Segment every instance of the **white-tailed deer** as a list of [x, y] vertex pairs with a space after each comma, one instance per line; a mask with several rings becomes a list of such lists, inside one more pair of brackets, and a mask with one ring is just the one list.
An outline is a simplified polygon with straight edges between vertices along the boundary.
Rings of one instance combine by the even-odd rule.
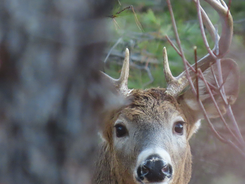
[[[96, 169], [94, 182], [100, 184], [134, 184], [141, 183], [183, 184], [187, 184], [191, 176], [191, 153], [189, 144], [189, 140], [193, 134], [197, 131], [200, 125], [200, 120], [205, 118], [198, 102], [199, 99], [204, 107], [209, 118], [215, 118], [226, 113], [226, 106], [217, 88], [210, 89], [216, 102], [221, 109], [219, 113], [212, 101], [206, 85], [216, 86], [217, 80], [214, 74], [218, 71], [216, 60], [212, 55], [213, 51], [197, 62], [197, 66], [202, 73], [204, 77], [195, 82], [197, 79], [195, 71], [189, 67], [181, 74], [177, 77], [173, 77], [169, 68], [166, 50], [164, 47], [164, 71], [167, 84], [167, 88], [153, 88], [144, 90], [128, 89], [127, 83], [129, 72], [129, 52], [126, 48], [125, 57], [120, 78], [116, 80], [106, 75], [106, 76], [126, 98], [130, 99], [131, 103], [127, 106], [119, 110], [116, 110], [108, 114], [108, 118], [105, 123], [102, 135], [104, 139]], [[232, 38], [233, 26], [233, 22], [232, 17], [224, 1], [206, 0], [219, 14], [222, 22], [222, 33], [220, 37], [216, 35], [211, 23], [202, 9], [202, 14], [204, 23], [211, 34], [212, 38], [218, 40], [219, 53], [215, 56], [221, 60], [222, 75], [224, 80], [223, 86], [226, 94], [226, 99], [230, 104], [234, 103], [237, 97], [239, 85], [238, 78], [238, 69], [236, 63], [230, 59], [222, 59], [229, 47]], [[198, 89], [198, 100], [190, 88], [188, 79], [192, 80], [195, 88]]]

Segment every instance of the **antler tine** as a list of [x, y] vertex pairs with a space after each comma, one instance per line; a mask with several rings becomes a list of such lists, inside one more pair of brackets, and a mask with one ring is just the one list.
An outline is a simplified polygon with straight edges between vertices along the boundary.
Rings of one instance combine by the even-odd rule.
[[113, 83], [116, 88], [117, 89], [123, 94], [127, 96], [130, 91], [130, 89], [129, 91], [127, 84], [128, 86], [129, 69], [129, 52], [128, 48], [126, 48], [125, 53], [125, 59], [124, 59], [122, 68], [121, 73], [119, 79], [115, 79], [106, 74], [102, 72], [103, 75], [108, 79], [109, 79], [111, 83]]
[[[231, 43], [233, 32], [233, 20], [229, 10], [225, 4], [226, 3], [222, 0], [217, 1], [211, 0], [204, 0], [208, 3], [216, 10], [220, 17], [222, 21], [222, 32], [220, 38], [219, 37], [215, 32], [214, 26], [212, 24], [205, 12], [200, 5], [200, 9], [202, 16], [203, 20], [203, 24], [208, 27], [207, 28], [213, 40], [217, 41], [218, 38], [219, 45], [218, 55], [214, 54], [216, 48], [214, 48], [212, 52], [210, 49], [209, 54], [208, 54], [202, 58], [197, 62], [197, 66], [201, 71], [205, 71], [209, 66], [210, 68], [210, 64], [215, 64], [216, 60], [221, 58], [225, 55], [228, 50]], [[188, 85], [188, 82], [185, 76], [186, 76], [186, 71], [184, 71], [175, 79], [179, 80], [183, 80], [181, 81], [186, 84], [181, 86], [185, 87]], [[189, 68], [188, 71], [189, 72], [191, 77], [195, 77], [195, 72], [193, 71]], [[200, 18], [199, 17], [200, 24], [202, 23], [202, 19]], [[206, 39], [205, 35], [203, 35], [203, 39], [205, 40]], [[199, 3], [199, 1], [195, 0], [193, 0], [197, 3]], [[204, 25], [200, 25], [202, 30], [203, 26]], [[209, 49], [207, 44], [206, 46], [208, 50]], [[195, 63], [191, 66], [194, 67]], [[181, 79], [185, 78], [185, 80]]]
[[164, 47], [163, 50], [163, 69], [165, 77], [165, 81], [166, 79], [167, 84], [171, 83], [171, 82], [176, 80], [175, 77], [174, 78], [170, 69], [168, 59], [166, 47]]
[[122, 68], [120, 78], [118, 79], [117, 84], [119, 89], [123, 94], [127, 94], [129, 90], [128, 89], [128, 85], [129, 69], [129, 51], [127, 47], [125, 50], [125, 57]]
[[183, 78], [179, 79], [178, 79], [172, 75], [172, 73], [170, 69], [168, 60], [167, 51], [165, 47], [163, 49], [163, 69], [165, 77], [165, 79], [167, 83], [167, 88], [166, 93], [173, 96], [177, 95], [184, 89], [184, 85], [186, 85], [185, 80], [186, 79], [185, 76]]

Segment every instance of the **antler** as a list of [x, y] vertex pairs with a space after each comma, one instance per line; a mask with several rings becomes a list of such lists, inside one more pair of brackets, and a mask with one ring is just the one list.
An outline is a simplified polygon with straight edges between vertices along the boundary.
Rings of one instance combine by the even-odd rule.
[[115, 85], [116, 89], [118, 89], [123, 95], [127, 96], [131, 90], [128, 89], [128, 84], [129, 68], [129, 52], [128, 48], [126, 48], [125, 53], [125, 59], [124, 59], [122, 68], [121, 73], [119, 79], [115, 79], [104, 73], [103, 73], [105, 76], [106, 77]]
[[[228, 50], [231, 43], [233, 32], [233, 20], [229, 10], [224, 1], [220, 0], [220, 2], [211, 0], [206, 0], [218, 13], [222, 21], [222, 33], [220, 38], [210, 20], [204, 10], [201, 8], [199, 0], [193, 0], [197, 3], [198, 16], [201, 30], [203, 39], [207, 49], [209, 53], [197, 62], [197, 66], [201, 71], [205, 71], [209, 67], [217, 61], [215, 60], [222, 58]], [[174, 96], [178, 96], [178, 94], [182, 92], [189, 84], [188, 77], [193, 78], [196, 76], [196, 72], [193, 68], [194, 64], [190, 66], [183, 72], [178, 76], [174, 78], [169, 68], [168, 63], [166, 50], [165, 47], [163, 51], [164, 59], [164, 71], [167, 82], [167, 90], [166, 92]], [[167, 1], [172, 19], [172, 21], [176, 38], [180, 51], [176, 51], [182, 56], [183, 62], [189, 65], [183, 53], [178, 35], [173, 13], [170, 2], [170, 0]], [[204, 31], [203, 24], [205, 25], [215, 43], [218, 41], [213, 50], [210, 49]]]

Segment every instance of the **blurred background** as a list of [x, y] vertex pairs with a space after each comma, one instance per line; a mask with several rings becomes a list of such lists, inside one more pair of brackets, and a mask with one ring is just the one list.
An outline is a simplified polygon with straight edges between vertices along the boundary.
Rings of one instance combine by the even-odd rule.
[[107, 41], [108, 26], [105, 21], [106, 17], [112, 10], [112, 1], [107, 0], [0, 0], [0, 7], [0, 184], [89, 184], [92, 176], [94, 161], [98, 151], [98, 131], [97, 126], [101, 121], [101, 111], [119, 106], [120, 99], [108, 83], [101, 80], [99, 70], [103, 70], [103, 64], [100, 60]]
[[[125, 47], [129, 48], [131, 55], [131, 61], [129, 83], [129, 88], [135, 88], [166, 87], [162, 63], [162, 50], [163, 46], [167, 47], [171, 70], [175, 76], [184, 70], [181, 59], [163, 36], [167, 35], [174, 40], [170, 17], [165, 0], [62, 0], [0, 0], [0, 184], [90, 184], [90, 179], [93, 172], [93, 165], [98, 152], [99, 139], [97, 135], [103, 116], [102, 111], [110, 109], [119, 108], [123, 105], [123, 101], [108, 83], [99, 77], [99, 69], [114, 77], [118, 77], [121, 69]], [[191, 140], [191, 144], [193, 156], [193, 174], [191, 183], [206, 184], [245, 184], [245, 161], [235, 150], [217, 140], [203, 121], [201, 130]], [[244, 113], [245, 73], [244, 53], [245, 35], [245, 0], [232, 0], [230, 4], [234, 22], [234, 36], [230, 51], [227, 55], [237, 61], [240, 68], [240, 76], [241, 84], [239, 97], [233, 109], [243, 135], [245, 135]], [[173, 7], [181, 41], [187, 60], [193, 63], [193, 47], [196, 46], [199, 59], [206, 53], [198, 26], [195, 6], [191, 0], [171, 0]], [[219, 22], [218, 16], [206, 3], [201, 2], [215, 24]], [[227, 134], [218, 120], [215, 125], [223, 134]], [[214, 43], [210, 42], [211, 48]], [[133, 5], [133, 9], [128, 5]]]
[[[135, 0], [119, 0], [115, 5], [113, 12], [114, 17], [112, 28], [113, 36], [110, 37], [110, 43], [106, 50], [104, 60], [106, 73], [118, 78], [124, 55], [124, 49], [128, 46], [131, 56], [131, 61], [129, 81], [129, 88], [135, 88], [166, 87], [163, 71], [162, 58], [162, 50], [164, 46], [167, 48], [170, 65], [172, 72], [176, 76], [183, 71], [183, 66], [181, 58], [175, 51], [168, 42], [164, 36], [167, 35], [175, 42], [169, 11], [165, 0], [143, 0], [139, 1]], [[207, 184], [245, 184], [245, 159], [235, 150], [231, 147], [222, 143], [216, 138], [208, 127], [207, 123], [203, 121], [202, 126], [196, 134], [191, 139], [191, 148], [193, 156], [193, 171], [192, 178], [190, 183]], [[245, 136], [245, 125], [244, 121], [245, 115], [244, 105], [245, 101], [244, 97], [245, 91], [245, 64], [244, 60], [245, 56], [245, 0], [236, 0], [228, 1], [225, 2], [230, 6], [234, 21], [234, 35], [232, 44], [226, 57], [232, 58], [238, 63], [240, 70], [240, 77], [241, 83], [239, 96], [237, 102], [232, 108], [243, 136]], [[195, 4], [190, 0], [171, 0], [174, 13], [182, 45], [187, 59], [190, 63], [194, 63], [194, 54], [193, 47], [197, 45], [197, 54], [199, 59], [207, 53], [204, 45], [199, 28]], [[216, 27], [221, 31], [221, 29], [218, 15], [205, 1], [200, 2]], [[222, 122], [214, 121], [214, 124], [218, 131], [229, 138], [229, 133], [225, 131]], [[130, 5], [133, 5], [134, 11], [131, 9], [119, 12]], [[208, 35], [210, 47], [212, 48], [214, 44]]]

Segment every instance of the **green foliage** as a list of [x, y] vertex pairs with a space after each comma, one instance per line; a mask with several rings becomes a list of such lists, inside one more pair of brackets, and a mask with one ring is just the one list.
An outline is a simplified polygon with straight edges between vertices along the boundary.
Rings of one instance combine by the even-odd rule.
[[[134, 64], [142, 68], [147, 65], [150, 69], [154, 80], [150, 85], [144, 86], [151, 80], [145, 70], [139, 69], [132, 67], [130, 69], [129, 87], [134, 88], [147, 88], [152, 86], [157, 87], [155, 86], [165, 87], [162, 63], [162, 51], [163, 47], [167, 48], [170, 65], [172, 71], [174, 75], [177, 75], [183, 71], [183, 64], [181, 58], [167, 41], [165, 37], [167, 34], [176, 46], [176, 44], [172, 26], [171, 19], [166, 3], [158, 4], [154, 1], [150, 1], [144, 0], [140, 1], [124, 0], [120, 0], [121, 6], [117, 6], [114, 12], [117, 12], [131, 4], [133, 5], [138, 19], [144, 30], [140, 30], [135, 16], [131, 10], [127, 10], [117, 15], [115, 26], [116, 28], [113, 29], [115, 40], [122, 37], [124, 42], [117, 45], [116, 49], [121, 51], [129, 46], [130, 54], [147, 55], [146, 59], [157, 59], [160, 64], [153, 64], [141, 61], [135, 62], [134, 60]], [[192, 2], [187, 1], [171, 0], [175, 16], [176, 22], [183, 50], [187, 59], [190, 63], [194, 63], [194, 54], [193, 47], [197, 45], [198, 58], [203, 57], [207, 52], [202, 39], [197, 18], [195, 4]], [[120, 69], [120, 65], [116, 65], [116, 68], [110, 66], [110, 70], [116, 69], [114, 72], [106, 70], [114, 76], [115, 71], [119, 73]], [[213, 13], [212, 14], [212, 20], [218, 20], [218, 15]], [[210, 47], [214, 45], [207, 33]], [[110, 48], [116, 43], [113, 41]], [[120, 62], [122, 63], [123, 59], [121, 57]], [[158, 7], [162, 5], [162, 9]], [[149, 53], [149, 57], [146, 53]]]

